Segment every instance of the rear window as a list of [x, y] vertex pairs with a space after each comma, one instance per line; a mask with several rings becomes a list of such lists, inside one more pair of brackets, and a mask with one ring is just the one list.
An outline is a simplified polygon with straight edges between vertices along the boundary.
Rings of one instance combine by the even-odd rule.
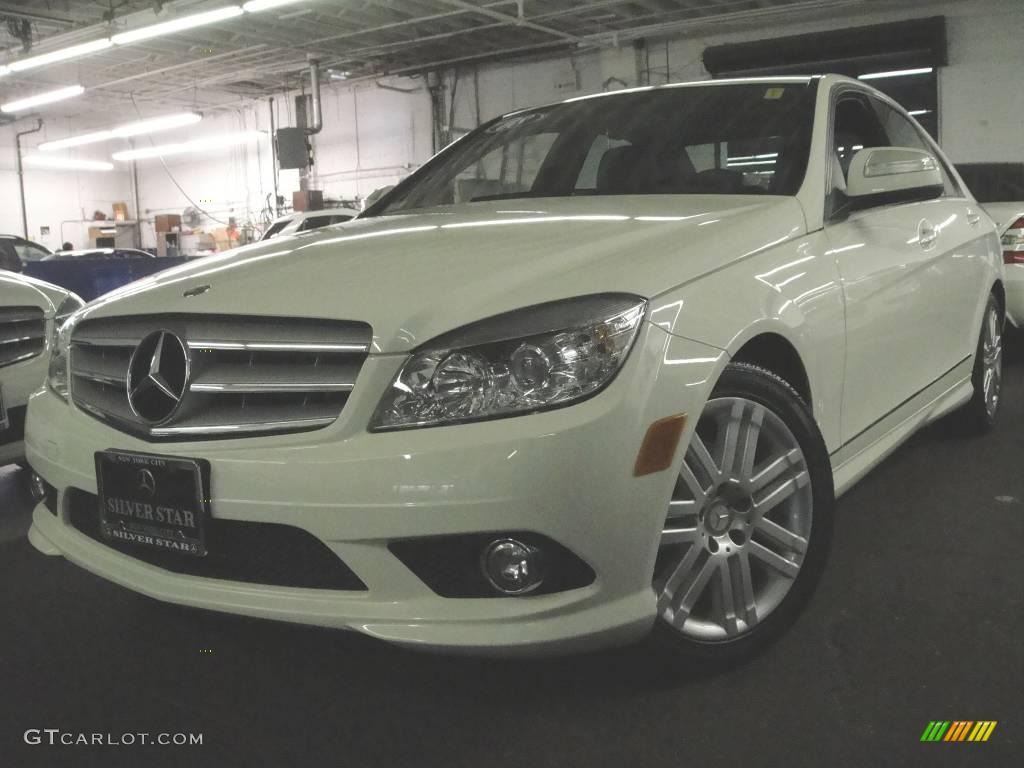
[[1024, 163], [972, 163], [956, 165], [957, 170], [975, 198], [981, 203], [1024, 202]]

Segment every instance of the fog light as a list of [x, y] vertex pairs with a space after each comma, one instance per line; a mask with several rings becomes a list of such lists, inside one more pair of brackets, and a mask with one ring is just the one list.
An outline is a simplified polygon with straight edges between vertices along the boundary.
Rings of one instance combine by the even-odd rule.
[[532, 547], [514, 539], [497, 539], [486, 546], [481, 557], [481, 569], [486, 579], [495, 589], [504, 594], [513, 595], [525, 594], [534, 590], [542, 584], [544, 577], [543, 553], [538, 548]]
[[37, 473], [33, 472], [30, 478], [30, 492], [33, 500], [37, 503], [41, 503], [47, 498], [48, 492], [48, 488], [47, 484]]

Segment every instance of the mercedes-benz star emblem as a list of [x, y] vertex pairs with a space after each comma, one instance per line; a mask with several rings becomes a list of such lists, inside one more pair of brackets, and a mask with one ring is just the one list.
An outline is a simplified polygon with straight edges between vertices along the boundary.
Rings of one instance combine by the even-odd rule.
[[156, 487], [156, 482], [154, 476], [150, 470], [146, 469], [140, 469], [137, 474], [137, 484], [138, 490], [150, 498], [155, 497]]
[[188, 388], [190, 373], [190, 361], [187, 347], [184, 341], [175, 334], [167, 331], [156, 331], [145, 337], [136, 348], [130, 360], [127, 385], [129, 405], [136, 416], [152, 425], [157, 425], [168, 421], [177, 411]]

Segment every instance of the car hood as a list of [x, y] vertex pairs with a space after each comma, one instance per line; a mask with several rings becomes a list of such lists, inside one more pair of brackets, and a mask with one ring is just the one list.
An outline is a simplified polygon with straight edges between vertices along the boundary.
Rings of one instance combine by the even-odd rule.
[[1001, 236], [1017, 218], [1024, 216], [1024, 201], [1016, 202], [988, 203], [982, 206], [996, 224], [998, 230]]
[[19, 306], [33, 306], [41, 308], [48, 314], [53, 314], [70, 292], [55, 285], [28, 276], [7, 272], [0, 271], [0, 307]]
[[[176, 312], [329, 318], [367, 321], [374, 329], [374, 352], [404, 352], [441, 333], [485, 317], [538, 303], [600, 292], [627, 292], [650, 298], [736, 260], [805, 233], [803, 210], [794, 197], [718, 196], [597, 197], [476, 203], [356, 220], [324, 230], [273, 239], [194, 261], [132, 284], [99, 299], [85, 311], [90, 317]], [[186, 299], [183, 294], [205, 286], [210, 289]]]

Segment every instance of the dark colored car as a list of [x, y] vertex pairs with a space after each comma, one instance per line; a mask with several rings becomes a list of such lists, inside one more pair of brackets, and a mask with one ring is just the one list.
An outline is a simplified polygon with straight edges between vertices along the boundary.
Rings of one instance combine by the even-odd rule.
[[143, 250], [128, 248], [93, 248], [95, 249], [63, 250], [46, 255], [42, 260], [62, 260], [86, 258], [95, 259], [117, 259], [140, 258], [156, 258], [153, 254]]

